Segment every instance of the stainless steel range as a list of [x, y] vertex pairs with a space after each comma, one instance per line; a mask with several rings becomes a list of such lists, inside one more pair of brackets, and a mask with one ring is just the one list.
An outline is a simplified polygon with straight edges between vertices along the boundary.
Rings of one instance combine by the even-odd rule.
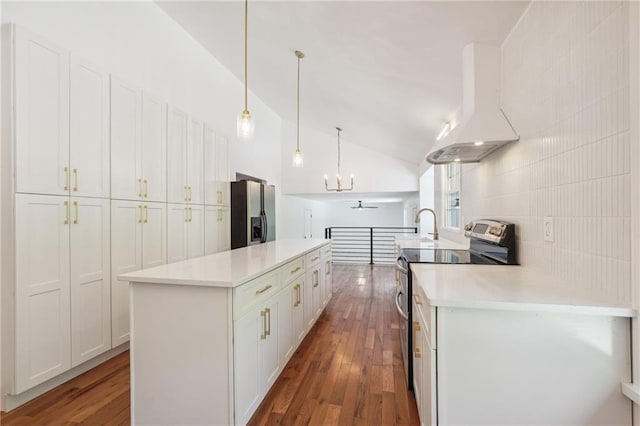
[[517, 265], [514, 224], [493, 220], [484, 219], [471, 222], [465, 226], [465, 236], [471, 240], [469, 250], [429, 248], [405, 248], [397, 260], [396, 268], [397, 278], [396, 304], [398, 312], [402, 319], [400, 323], [401, 342], [407, 385], [411, 391], [413, 387], [413, 360], [409, 358], [411, 352], [409, 348], [413, 347], [412, 334], [410, 325], [413, 320], [412, 316], [411, 301], [413, 295], [411, 265], [417, 263], [450, 264], [503, 265]]

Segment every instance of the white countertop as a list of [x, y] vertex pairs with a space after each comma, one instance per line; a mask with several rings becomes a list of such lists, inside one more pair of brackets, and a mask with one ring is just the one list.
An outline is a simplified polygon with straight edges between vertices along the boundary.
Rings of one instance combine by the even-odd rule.
[[331, 240], [317, 239], [285, 239], [232, 250], [192, 259], [128, 273], [118, 276], [118, 280], [125, 281], [147, 283], [172, 284], [232, 288], [278, 267], [297, 257], [329, 244]]
[[543, 271], [522, 266], [419, 264], [414, 263], [410, 265], [413, 272], [413, 283], [422, 287], [432, 306], [444, 307], [559, 312], [628, 317], [636, 317], [636, 310], [630, 306], [611, 303], [602, 303], [594, 293], [582, 292], [562, 281], [550, 276]]
[[407, 234], [396, 237], [396, 244], [402, 248], [442, 249], [460, 249], [465, 250], [469, 248], [469, 240], [466, 240], [465, 243], [461, 243], [441, 238], [437, 240], [433, 240], [431, 236], [427, 236], [419, 234]]

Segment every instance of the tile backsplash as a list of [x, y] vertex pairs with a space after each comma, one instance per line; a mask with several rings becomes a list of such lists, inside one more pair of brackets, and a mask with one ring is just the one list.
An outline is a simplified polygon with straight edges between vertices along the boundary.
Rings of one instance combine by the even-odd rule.
[[[532, 3], [503, 45], [501, 97], [503, 109], [521, 138], [477, 164], [464, 166], [462, 177], [462, 210], [465, 220], [486, 217], [499, 218], [516, 223], [519, 231], [519, 258], [521, 264], [546, 269], [572, 286], [594, 291], [605, 301], [629, 303], [631, 299], [630, 104], [628, 2], [555, 2], [537, 1]], [[544, 216], [554, 217], [554, 242], [543, 241]]]

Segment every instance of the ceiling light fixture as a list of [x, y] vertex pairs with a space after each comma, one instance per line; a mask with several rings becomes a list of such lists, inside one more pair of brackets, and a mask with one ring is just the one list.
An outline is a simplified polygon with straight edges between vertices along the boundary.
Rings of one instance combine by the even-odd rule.
[[480, 146], [484, 144], [484, 142], [482, 141], [478, 141], [474, 142], [475, 147], [476, 146]]
[[350, 177], [350, 188], [342, 188], [340, 170], [340, 133], [342, 132], [342, 128], [336, 127], [338, 134], [338, 145], [337, 168], [336, 181], [337, 185], [336, 188], [330, 189], [328, 185], [328, 179], [327, 175], [324, 176], [325, 186], [326, 191], [340, 192], [345, 191], [349, 191], [353, 189], [354, 177], [353, 173]]
[[439, 141], [448, 134], [451, 130], [451, 123], [448, 121], [447, 121], [443, 123], [441, 130], [437, 136], [435, 141]]
[[297, 115], [296, 140], [296, 149], [293, 155], [292, 163], [293, 167], [302, 168], [304, 161], [303, 154], [300, 149], [299, 139], [300, 131], [300, 69], [300, 60], [304, 57], [304, 53], [300, 51], [296, 50], [295, 54], [297, 58]]
[[245, 19], [244, 24], [244, 97], [244, 110], [237, 116], [237, 138], [242, 141], [249, 141], [253, 139], [255, 130], [253, 118], [248, 110], [248, 102], [247, 67], [248, 60], [247, 56], [248, 48], [248, 0], [245, 0], [245, 11], [244, 15]]

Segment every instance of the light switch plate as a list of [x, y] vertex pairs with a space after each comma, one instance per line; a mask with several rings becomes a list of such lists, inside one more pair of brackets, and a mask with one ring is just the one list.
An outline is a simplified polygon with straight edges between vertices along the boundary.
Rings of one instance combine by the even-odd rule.
[[544, 236], [544, 241], [547, 242], [553, 242], [554, 240], [554, 226], [553, 217], [547, 216], [548, 217], [544, 217], [544, 224], [543, 228]]

